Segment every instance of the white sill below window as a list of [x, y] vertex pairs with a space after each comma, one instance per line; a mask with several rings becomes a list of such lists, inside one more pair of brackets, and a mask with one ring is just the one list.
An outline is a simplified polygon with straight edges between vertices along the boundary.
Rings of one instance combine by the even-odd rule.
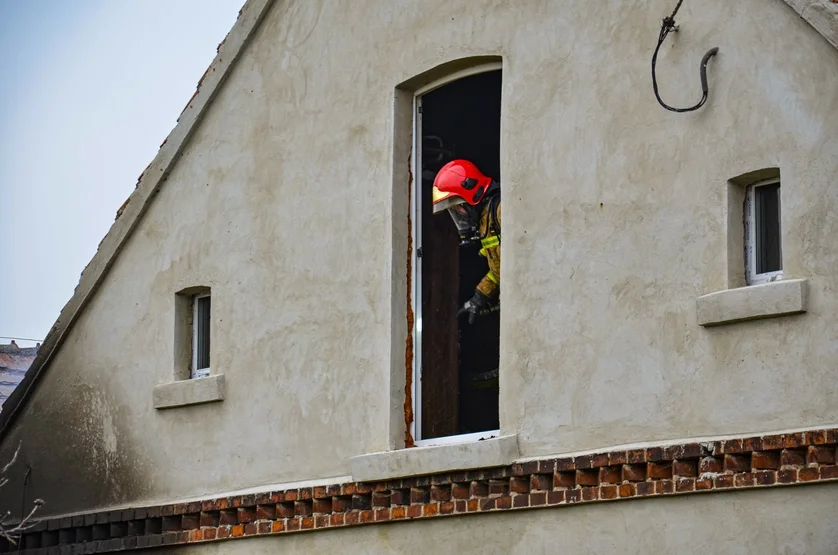
[[421, 447], [443, 445], [450, 445], [492, 439], [500, 436], [500, 430], [491, 430], [493, 431], [480, 432], [427, 439], [422, 440], [418, 440], [414, 443], [417, 447]]
[[[368, 481], [389, 479], [479, 468], [510, 465], [519, 457], [519, 451], [517, 434], [476, 441], [420, 446], [410, 448], [366, 454], [354, 457], [349, 461], [353, 479], [357, 481]], [[465, 436], [451, 436], [461, 440]]]
[[808, 283], [806, 279], [789, 279], [715, 292], [699, 297], [696, 302], [698, 323], [703, 326], [710, 326], [802, 313], [807, 311]]
[[153, 390], [153, 405], [155, 409], [165, 409], [220, 401], [224, 400], [226, 385], [223, 373], [200, 378], [195, 378], [156, 385]]
[[783, 279], [783, 271], [779, 269], [779, 271], [756, 274], [748, 278], [748, 285], [758, 285], [768, 283], [772, 283]]

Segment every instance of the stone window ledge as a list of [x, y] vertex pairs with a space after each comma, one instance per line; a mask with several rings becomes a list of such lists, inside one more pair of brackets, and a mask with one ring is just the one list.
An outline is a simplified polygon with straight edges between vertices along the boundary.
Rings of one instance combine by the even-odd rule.
[[444, 472], [508, 465], [519, 457], [518, 435], [507, 435], [468, 443], [427, 446], [366, 454], [354, 457], [350, 460], [351, 470], [353, 479], [360, 482], [439, 473]]
[[153, 390], [153, 404], [155, 409], [165, 409], [199, 404], [222, 401], [225, 394], [225, 378], [223, 374], [219, 374], [206, 377], [172, 382], [156, 385]]
[[710, 326], [802, 313], [807, 310], [808, 279], [791, 279], [715, 292], [697, 298], [698, 323], [703, 326]]

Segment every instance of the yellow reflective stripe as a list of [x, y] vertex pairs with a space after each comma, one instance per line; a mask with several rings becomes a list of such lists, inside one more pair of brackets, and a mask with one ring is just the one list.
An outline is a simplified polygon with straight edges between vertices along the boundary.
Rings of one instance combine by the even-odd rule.
[[486, 276], [490, 281], [496, 285], [499, 285], [499, 279], [494, 275], [492, 271], [489, 271], [486, 275]]
[[498, 246], [500, 243], [500, 236], [492, 236], [481, 240], [481, 244], [484, 249], [486, 249]]

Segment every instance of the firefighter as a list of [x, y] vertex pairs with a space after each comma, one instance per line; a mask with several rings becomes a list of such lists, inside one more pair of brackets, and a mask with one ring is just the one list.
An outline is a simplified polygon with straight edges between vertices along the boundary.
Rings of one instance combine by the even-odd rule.
[[483, 174], [471, 161], [458, 159], [448, 163], [440, 169], [435, 178], [433, 186], [433, 213], [448, 212], [457, 227], [462, 246], [477, 242], [481, 245], [480, 254], [487, 259], [489, 271], [477, 285], [473, 295], [458, 312], [458, 316], [469, 314], [469, 324], [474, 323], [477, 316], [483, 316], [499, 309], [500, 278], [500, 247], [501, 229], [500, 184], [495, 180]]

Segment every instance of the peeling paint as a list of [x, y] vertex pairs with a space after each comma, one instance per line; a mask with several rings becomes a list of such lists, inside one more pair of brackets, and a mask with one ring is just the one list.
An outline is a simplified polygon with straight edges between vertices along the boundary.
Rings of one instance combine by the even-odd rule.
[[412, 403], [413, 369], [414, 352], [413, 337], [414, 322], [415, 318], [412, 305], [412, 255], [413, 249], [412, 240], [411, 195], [413, 184], [413, 176], [411, 162], [411, 156], [408, 156], [409, 191], [408, 198], [408, 225], [407, 270], [406, 274], [407, 284], [406, 304], [407, 314], [407, 331], [405, 353], [405, 368], [406, 372], [404, 409], [405, 415], [405, 448], [416, 446], [411, 432], [411, 428], [414, 418]]
[[130, 197], [124, 201], [124, 202], [118, 209], [116, 213], [115, 220], [117, 220], [120, 218], [129, 202], [130, 202]]

